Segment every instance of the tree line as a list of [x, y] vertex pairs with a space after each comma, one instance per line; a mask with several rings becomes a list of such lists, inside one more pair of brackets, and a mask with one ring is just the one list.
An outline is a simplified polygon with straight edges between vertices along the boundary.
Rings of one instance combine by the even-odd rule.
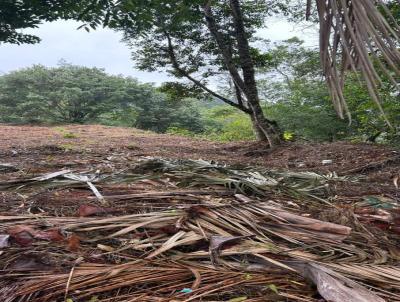
[[[102, 69], [77, 66], [61, 61], [57, 67], [50, 68], [39, 65], [11, 72], [0, 77], [0, 122], [17, 123], [59, 124], [68, 123], [98, 123], [108, 125], [133, 127], [163, 133], [168, 133], [228, 141], [256, 139], [251, 118], [246, 114], [208, 94], [194, 85], [183, 82], [167, 82], [158, 87], [140, 82], [133, 78], [108, 74]], [[342, 139], [367, 140], [373, 141], [377, 139], [395, 143], [400, 140], [396, 133], [392, 133], [368, 93], [364, 83], [360, 83], [355, 76], [348, 76], [345, 84], [344, 93], [353, 115], [351, 126], [347, 121], [338, 119], [335, 113], [319, 62], [319, 52], [303, 46], [302, 41], [297, 38], [273, 43], [265, 41], [267, 48], [263, 64], [256, 69], [261, 108], [274, 120], [278, 121], [283, 135], [283, 139], [297, 138], [311, 141], [332, 141]], [[395, 127], [400, 126], [400, 108], [399, 95], [394, 89], [390, 89], [390, 83], [386, 80], [385, 87], [382, 91], [382, 104]], [[218, 94], [228, 99], [235, 97], [236, 90], [229, 77], [224, 77], [219, 80]]]
[[39, 65], [11, 72], [0, 77], [0, 121], [8, 123], [58, 124], [73, 123], [99, 123], [134, 127], [159, 132], [164, 132], [170, 127], [174, 126], [195, 132], [199, 131], [199, 117], [193, 109], [194, 105], [188, 100], [173, 100], [150, 84], [144, 84], [131, 77], [109, 75], [103, 69], [71, 65], [65, 62], [61, 62], [58, 67], [51, 68]]

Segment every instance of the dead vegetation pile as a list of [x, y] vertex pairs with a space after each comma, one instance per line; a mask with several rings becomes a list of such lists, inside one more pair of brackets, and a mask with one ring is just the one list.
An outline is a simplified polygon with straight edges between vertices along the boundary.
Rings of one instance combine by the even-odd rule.
[[66, 169], [28, 178], [23, 175], [0, 183], [0, 190], [11, 207], [3, 207], [0, 219], [0, 251], [1, 255], [0, 300], [6, 302], [41, 301], [155, 301], [227, 301], [231, 302], [286, 301], [400, 301], [399, 233], [400, 209], [396, 200], [379, 196], [364, 196], [347, 200], [336, 197], [335, 187], [348, 183], [355, 185], [363, 181], [360, 176], [339, 176], [334, 173], [324, 175], [311, 172], [293, 172], [221, 165], [203, 160], [171, 160], [160, 158], [145, 158], [137, 162], [127, 163], [124, 168], [110, 166], [103, 170], [73, 171]]

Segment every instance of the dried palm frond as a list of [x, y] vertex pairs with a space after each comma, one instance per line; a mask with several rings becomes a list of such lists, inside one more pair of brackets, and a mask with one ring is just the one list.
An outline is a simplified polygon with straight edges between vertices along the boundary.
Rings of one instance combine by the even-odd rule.
[[[24, 217], [0, 217], [1, 225], [4, 231], [17, 225], [27, 226], [24, 230], [40, 230], [57, 227], [64, 232], [78, 234], [81, 239], [82, 247], [95, 245], [100, 250], [107, 251], [102, 255], [111, 255], [127, 259], [160, 259], [182, 262], [192, 262], [196, 260], [197, 266], [212, 269], [214, 263], [224, 270], [230, 271], [236, 266], [231, 263], [243, 263], [242, 271], [246, 271], [246, 265], [258, 268], [274, 280], [279, 279], [282, 275], [282, 270], [286, 270], [292, 274], [296, 274], [296, 267], [292, 268], [292, 262], [301, 263], [316, 262], [325, 269], [329, 268], [338, 276], [345, 275], [355, 282], [361, 281], [372, 287], [380, 285], [383, 280], [392, 288], [400, 289], [400, 281], [395, 277], [382, 277], [390, 273], [394, 276], [400, 274], [400, 268], [393, 265], [380, 265], [378, 270], [365, 271], [369, 264], [372, 268], [379, 258], [374, 255], [375, 251], [379, 252], [379, 242], [371, 244], [373, 238], [361, 238], [348, 227], [318, 220], [286, 211], [267, 202], [254, 201], [243, 204], [238, 203], [221, 206], [197, 206], [187, 209], [179, 209], [157, 212], [101, 218], [43, 217], [38, 216]], [[154, 274], [139, 277], [136, 273], [125, 278], [124, 274], [128, 272], [127, 266], [105, 267], [110, 273], [98, 270], [93, 277], [84, 268], [82, 275], [75, 275], [79, 270], [74, 271], [74, 279], [69, 288], [73, 290], [78, 289], [77, 297], [85, 297], [85, 286], [90, 284], [87, 295], [127, 287], [132, 289], [141, 280], [145, 280], [149, 286]], [[26, 273], [19, 275], [15, 266], [11, 265], [2, 280], [8, 280], [12, 277], [26, 285], [20, 287], [17, 295], [12, 295], [15, 299], [34, 293], [43, 301], [60, 294], [68, 275], [40, 274], [41, 278], [31, 278]], [[171, 276], [174, 288], [188, 286], [188, 282], [176, 285], [173, 281], [175, 277]], [[386, 262], [394, 263], [390, 256], [386, 255]], [[133, 265], [132, 270], [146, 271], [151, 269], [138, 269]], [[38, 253], [42, 245], [38, 245], [35, 252]], [[168, 269], [161, 276], [168, 277]], [[207, 298], [214, 297], [208, 291]], [[368, 272], [364, 274], [350, 273], [353, 272]], [[198, 292], [194, 290], [195, 297], [199, 297]], [[289, 288], [287, 294], [293, 295]], [[3, 257], [10, 257], [7, 252]], [[394, 293], [390, 297], [394, 297], [398, 294]], [[51, 289], [50, 293], [45, 289]]]
[[[398, 25], [382, 0], [377, 1], [373, 0], [354, 1], [348, 0], [316, 0], [316, 4], [319, 18], [320, 30], [320, 49], [321, 63], [335, 109], [341, 118], [346, 114], [352, 120], [343, 92], [343, 88], [346, 71], [350, 69], [355, 72], [362, 74], [367, 89], [372, 99], [376, 104], [383, 115], [388, 125], [391, 125], [384, 113], [379, 96], [379, 87], [382, 82], [382, 74], [389, 79], [395, 88], [399, 89], [400, 64], [399, 37]], [[389, 18], [396, 24], [391, 26], [385, 17]], [[311, 0], [308, 0], [308, 13], [310, 6]], [[386, 13], [381, 13], [380, 8]]]
[[[0, 299], [7, 302], [42, 301], [56, 301], [71, 297], [73, 301], [86, 301], [96, 295], [103, 301], [198, 301], [251, 301], [255, 302], [284, 300], [297, 301], [313, 301], [313, 292], [305, 278], [314, 282], [323, 298], [336, 302], [344, 302], [346, 297], [365, 297], [371, 301], [397, 300], [400, 292], [400, 267], [395, 235], [376, 236], [372, 225], [360, 223], [363, 214], [328, 204], [324, 207], [333, 211], [341, 217], [348, 215], [346, 223], [342, 224], [321, 214], [324, 209], [303, 199], [287, 197], [314, 193], [321, 194], [324, 187], [335, 181], [349, 181], [334, 174], [326, 176], [308, 172], [297, 173], [242, 167], [231, 167], [203, 161], [190, 161], [159, 159], [148, 159], [127, 170], [107, 175], [75, 174], [71, 179], [69, 170], [52, 173], [32, 179], [24, 179], [6, 183], [14, 189], [22, 185], [33, 192], [42, 186], [55, 188], [60, 184], [74, 187], [91, 179], [100, 189], [108, 182], [125, 182], [129, 184], [138, 179], [155, 177], [169, 182], [171, 191], [139, 193], [105, 196], [108, 202], [132, 202], [133, 212], [105, 212], [106, 217], [59, 217], [42, 215], [0, 216], [0, 236], [7, 239], [1, 252]], [[177, 190], [176, 182], [186, 186], [198, 185], [198, 189]], [[372, 205], [358, 202], [359, 207]], [[332, 291], [325, 291], [327, 285], [332, 286]]]
[[312, 172], [294, 172], [259, 169], [252, 167], [232, 167], [202, 160], [173, 160], [157, 158], [149, 158], [136, 165], [132, 171], [135, 173], [162, 173], [166, 174], [183, 186], [197, 186], [214, 185], [226, 187], [240, 193], [251, 193], [261, 195], [272, 192], [279, 192], [286, 193], [291, 196], [313, 196], [311, 195], [325, 196], [327, 186], [330, 181], [346, 181], [351, 180], [346, 177], [340, 177], [333, 173], [326, 175], [322, 175]]
[[[76, 267], [71, 278], [69, 273], [57, 274], [42, 274], [38, 277], [36, 272], [31, 272], [20, 279], [19, 288], [15, 290], [15, 284], [0, 282], [2, 286], [1, 292], [9, 294], [3, 296], [4, 302], [25, 301], [35, 302], [54, 301], [65, 293], [75, 301], [85, 301], [95, 295], [99, 297], [106, 292], [114, 292], [118, 297], [118, 301], [124, 302], [133, 301], [227, 301], [238, 296], [238, 292], [247, 297], [246, 301], [269, 301], [279, 299], [288, 295], [293, 297], [293, 301], [316, 301], [310, 296], [303, 293], [307, 292], [308, 286], [293, 274], [284, 276], [279, 269], [269, 269], [270, 274], [259, 272], [249, 273], [224, 269], [218, 270], [197, 264], [196, 266], [164, 262], [135, 261], [125, 264], [112, 266], [83, 263]], [[291, 288], [286, 289], [285, 285], [288, 277], [294, 282]], [[267, 287], [271, 283], [281, 292], [274, 292]], [[185, 288], [191, 288], [190, 294], [181, 291]], [[67, 291], [66, 286], [68, 279], [70, 281]], [[105, 297], [102, 301], [109, 301]]]
[[106, 199], [95, 186], [107, 183], [128, 183], [148, 179], [170, 178], [183, 187], [194, 186], [222, 186], [238, 193], [249, 193], [263, 196], [269, 193], [278, 192], [293, 197], [311, 197], [323, 202], [328, 202], [315, 196], [326, 197], [326, 192], [330, 182], [339, 181], [348, 181], [348, 177], [340, 177], [333, 173], [322, 175], [312, 172], [294, 172], [259, 169], [252, 167], [231, 167], [201, 160], [176, 160], [156, 158], [148, 158], [136, 164], [130, 169], [109, 174], [87, 173], [73, 173], [69, 170], [58, 171], [33, 178], [13, 180], [0, 183], [0, 190], [26, 190], [37, 187], [47, 189], [62, 188], [67, 187], [72, 188], [89, 187], [101, 203], [106, 203]]

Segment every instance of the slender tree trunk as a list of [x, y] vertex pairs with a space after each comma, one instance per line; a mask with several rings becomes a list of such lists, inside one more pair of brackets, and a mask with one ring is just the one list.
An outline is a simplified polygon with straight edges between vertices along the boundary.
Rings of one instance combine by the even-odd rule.
[[[249, 113], [248, 113], [252, 123], [254, 133], [255, 133], [257, 140], [262, 141], [268, 141], [268, 139], [266, 135], [264, 133], [261, 126], [257, 123], [257, 121], [254, 116], [252, 111]], [[233, 85], [236, 96], [237, 103], [242, 105], [243, 107], [245, 103], [245, 100], [243, 100], [242, 93], [238, 85], [234, 83]], [[247, 103], [246, 101], [246, 105], [247, 107]]]
[[252, 123], [253, 130], [257, 139], [257, 140], [262, 141], [268, 141], [268, 139], [265, 135], [261, 128], [258, 124], [253, 115], [254, 114], [251, 114], [249, 115]]
[[211, 7], [211, 0], [208, 0], [203, 8], [207, 25], [210, 32], [215, 39], [220, 50], [226, 66], [235, 85], [245, 95], [249, 111], [257, 136], [261, 140], [266, 141], [272, 147], [281, 143], [279, 132], [275, 126], [276, 124], [266, 119], [261, 108], [255, 78], [255, 73], [252, 59], [250, 53], [247, 37], [244, 28], [243, 18], [241, 12], [240, 5], [236, 0], [236, 4], [231, 2], [232, 12], [236, 30], [236, 37], [239, 51], [240, 65], [243, 75], [243, 79], [232, 57], [231, 52], [219, 31], [218, 26], [214, 18]]
[[280, 131], [276, 122], [268, 120], [265, 116], [259, 103], [255, 102], [256, 103], [249, 103], [252, 111], [251, 119], [255, 129], [257, 137], [260, 140], [268, 142], [271, 147], [281, 144], [281, 135]]
[[253, 61], [250, 52], [250, 48], [246, 32], [242, 13], [239, 0], [230, 0], [230, 6], [232, 10], [232, 14], [236, 33], [236, 37], [240, 61], [240, 65], [242, 69], [243, 75], [244, 87], [243, 91], [249, 104], [250, 109], [252, 110], [254, 123], [258, 129], [264, 133], [264, 137], [268, 140], [270, 146], [272, 147], [281, 143], [279, 130], [274, 122], [268, 120], [263, 113], [260, 103], [257, 86]]

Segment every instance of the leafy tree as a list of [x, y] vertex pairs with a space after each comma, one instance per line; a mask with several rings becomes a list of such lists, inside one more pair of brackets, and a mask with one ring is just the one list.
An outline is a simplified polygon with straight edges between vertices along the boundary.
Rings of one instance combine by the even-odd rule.
[[124, 79], [107, 75], [103, 70], [96, 68], [87, 68], [63, 63], [57, 68], [49, 68], [39, 65], [7, 74], [0, 78], [0, 102], [9, 112], [6, 118], [10, 121], [27, 120], [32, 122], [37, 121], [48, 121], [66, 123], [81, 123], [95, 120], [100, 114], [109, 110], [117, 103], [121, 101], [121, 95], [119, 89], [124, 88]]
[[[349, 73], [344, 84], [344, 95], [347, 101], [349, 109], [352, 113], [352, 122], [349, 126], [347, 122], [336, 119], [332, 105], [329, 101], [329, 92], [324, 83], [323, 73], [319, 64], [319, 52], [302, 46], [303, 42], [296, 38], [293, 38], [270, 46], [269, 54], [274, 58], [269, 65], [259, 70], [264, 79], [259, 81], [260, 94], [265, 101], [265, 105], [273, 118], [279, 121], [283, 129], [291, 132], [306, 139], [327, 141], [344, 138], [356, 138], [374, 140], [379, 134], [389, 133], [391, 139], [395, 138], [368, 92], [365, 82], [359, 81], [356, 74]], [[382, 76], [383, 82], [380, 92], [382, 105], [391, 124], [397, 129], [400, 125], [400, 108], [399, 95], [391, 85], [390, 80]]]
[[150, 98], [139, 102], [135, 102], [135, 107], [137, 116], [135, 121], [134, 126], [138, 128], [151, 130], [157, 132], [162, 133], [166, 132], [168, 128], [174, 127], [196, 133], [201, 132], [203, 128], [201, 115], [195, 100], [191, 99], [185, 99], [178, 102], [171, 102], [165, 94], [156, 93]]
[[65, 0], [2, 0], [0, 3], [0, 42], [11, 43], [15, 44], [28, 43], [32, 44], [40, 41], [39, 37], [33, 35], [21, 33], [20, 31], [27, 28], [35, 28], [44, 21], [53, 21], [60, 18], [65, 19], [78, 18], [79, 12], [83, 12], [84, 8], [88, 6], [81, 1]]
[[368, 93], [365, 83], [358, 81], [355, 74], [349, 76], [346, 80], [344, 88], [344, 94], [350, 109], [352, 112], [352, 123], [350, 127], [352, 136], [361, 137], [363, 140], [374, 141], [381, 136], [386, 136], [384, 141], [395, 143], [400, 141], [400, 97], [397, 91], [391, 86], [390, 81], [386, 80], [382, 85], [380, 92], [382, 108], [383, 108], [386, 114], [386, 119], [390, 121], [392, 127], [389, 127], [383, 116], [379, 114], [379, 109], [378, 109]]
[[[1, 7], [6, 20], [2, 26], [6, 34], [1, 38], [18, 44], [23, 37], [15, 36], [16, 29], [34, 26], [42, 20], [51, 20], [55, 18], [72, 18], [85, 21], [93, 28], [101, 25], [125, 31], [126, 40], [140, 47], [134, 57], [142, 69], [152, 70], [161, 68], [170, 70], [174, 75], [186, 78], [211, 95], [244, 112], [250, 116], [259, 138], [268, 141], [271, 146], [279, 143], [279, 130], [274, 122], [266, 118], [261, 107], [255, 76], [255, 67], [263, 66], [268, 57], [252, 46], [255, 30], [264, 25], [265, 17], [276, 8], [287, 13], [292, 1], [285, 1], [195, 0], [181, 0], [177, 1], [151, 0], [144, 2], [140, 0], [58, 1], [46, 1], [5, 1], [6, 5]], [[395, 20], [379, 0], [378, 6], [374, 0], [356, 1], [341, 1], [337, 0], [321, 1], [308, 0], [301, 4], [307, 17], [312, 16], [313, 10], [320, 26], [320, 53], [322, 68], [335, 109], [342, 118], [344, 114], [351, 115], [344, 96], [344, 78], [349, 69], [363, 77], [370, 96], [382, 113], [384, 112], [379, 98], [381, 74], [387, 74], [394, 88], [398, 86], [397, 81], [400, 74], [400, 53], [397, 47], [399, 36], [395, 22], [385, 22], [389, 19]], [[229, 74], [236, 90], [236, 99], [231, 99], [217, 93], [207, 86], [207, 79], [218, 73]], [[16, 8], [21, 10], [21, 16], [12, 14]], [[390, 121], [383, 115], [388, 125]], [[49, 5], [47, 11], [44, 3]]]
[[[139, 68], [145, 70], [165, 69], [177, 77], [185, 78], [214, 98], [218, 99], [248, 114], [252, 119], [260, 139], [268, 140], [271, 146], [279, 142], [280, 138], [276, 124], [265, 117], [260, 105], [255, 76], [255, 66], [260, 62], [265, 59], [261, 53], [250, 45], [256, 29], [262, 26], [264, 18], [272, 11], [272, 7], [277, 7], [276, 1], [261, 1], [245, 3], [237, 0], [223, 1], [184, 0], [176, 1], [166, 1], [152, 0], [144, 2], [137, 0], [123, 0], [112, 5], [94, 8], [85, 15], [87, 19], [93, 18], [88, 24], [95, 26], [99, 23], [106, 23], [109, 27], [124, 31], [126, 41], [135, 48], [133, 56]], [[237, 99], [232, 99], [219, 94], [206, 85], [214, 76], [221, 73], [228, 74], [235, 84], [237, 92]]]
[[204, 126], [205, 127], [204, 134], [205, 137], [219, 141], [235, 141], [254, 140], [255, 138], [254, 132], [252, 126], [251, 120], [248, 115], [236, 110], [230, 106], [226, 105], [221, 105], [207, 109], [203, 112]]
[[161, 84], [161, 86], [157, 88], [158, 91], [165, 94], [169, 97], [170, 100], [181, 100], [187, 98], [189, 98], [206, 99], [207, 97], [202, 89], [195, 85], [191, 85], [186, 83], [176, 82], [165, 82]]
[[203, 130], [201, 115], [195, 100], [187, 98], [177, 101], [170, 96], [159, 92], [151, 85], [141, 84], [134, 78], [108, 75], [101, 69], [76, 66], [63, 62], [56, 68], [49, 68], [39, 65], [9, 73], [0, 77], [0, 121], [6, 122], [23, 123], [80, 123], [99, 122], [116, 125], [133, 126], [158, 132], [165, 132], [168, 128], [173, 126], [183, 128], [195, 132], [199, 132]]
[[[162, 1], [148, 1], [143, 8], [141, 1], [121, 2], [112, 8], [110, 26], [125, 30], [126, 38], [134, 46], [141, 46], [134, 56], [139, 62], [138, 67], [149, 70], [160, 68], [172, 68], [171, 72], [178, 76], [185, 77], [212, 95], [250, 115], [260, 138], [269, 140], [270, 146], [279, 142], [278, 130], [273, 122], [265, 118], [261, 109], [255, 77], [255, 68], [261, 59], [261, 67], [268, 57], [250, 44], [255, 30], [264, 24], [265, 18], [277, 1], [266, 1], [248, 2], [236, 0], [222, 1], [175, 1], [174, 3]], [[328, 85], [330, 97], [339, 116], [351, 115], [344, 97], [343, 83], [348, 70], [361, 74], [368, 88], [369, 93], [382, 114], [383, 110], [379, 95], [380, 70], [389, 75], [391, 70], [400, 76], [400, 53], [396, 46], [399, 39], [398, 32], [385, 20], [390, 14], [389, 10], [382, 14], [383, 3], [376, 4], [374, 0], [356, 1], [317, 1], [307, 0], [302, 15], [313, 16], [320, 26], [320, 54], [323, 75]], [[217, 73], [229, 73], [237, 91], [235, 101], [208, 89], [203, 80], [197, 79], [199, 74], [207, 76]], [[287, 12], [292, 3], [280, 1], [279, 10]], [[397, 87], [395, 75], [390, 77], [392, 84]], [[379, 61], [378, 66], [373, 64], [374, 60]], [[108, 20], [110, 15], [106, 14], [104, 18]]]

